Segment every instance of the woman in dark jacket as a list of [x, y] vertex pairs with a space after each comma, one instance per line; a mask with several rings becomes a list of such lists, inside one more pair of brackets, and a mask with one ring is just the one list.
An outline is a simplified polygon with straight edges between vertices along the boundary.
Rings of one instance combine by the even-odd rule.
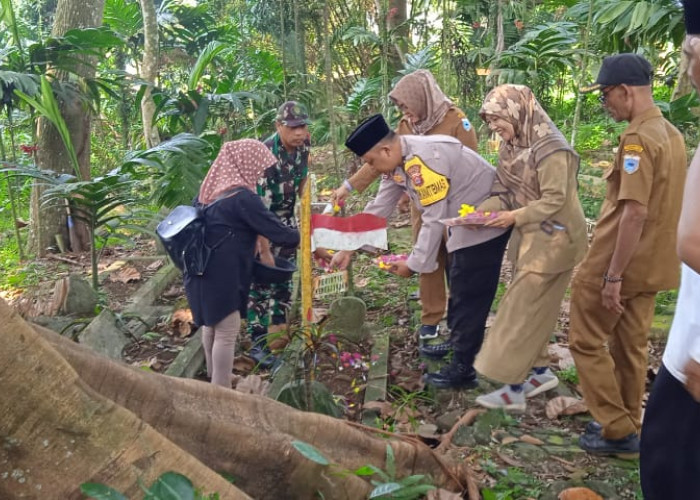
[[298, 246], [300, 237], [297, 230], [286, 226], [266, 208], [255, 191], [256, 184], [265, 169], [278, 160], [260, 141], [245, 139], [225, 143], [200, 188], [198, 201], [203, 207], [220, 200], [205, 211], [207, 245], [214, 248], [204, 273], [200, 276], [185, 272], [184, 279], [186, 294], [196, 323], [203, 326], [202, 342], [205, 352], [207, 372], [214, 384], [229, 387], [233, 364], [235, 343], [240, 327], [241, 315], [245, 315], [252, 274], [255, 246], [258, 235], [262, 235], [277, 245], [293, 247]]

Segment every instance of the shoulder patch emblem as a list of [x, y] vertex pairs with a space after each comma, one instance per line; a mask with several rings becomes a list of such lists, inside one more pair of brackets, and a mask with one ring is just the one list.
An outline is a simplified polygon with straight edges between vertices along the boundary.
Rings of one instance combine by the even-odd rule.
[[629, 144], [624, 146], [623, 151], [626, 152], [643, 153], [644, 149], [641, 145], [635, 144]]
[[623, 170], [628, 174], [634, 174], [638, 170], [640, 162], [640, 157], [637, 155], [626, 154], [628, 155], [624, 155], [623, 164]]
[[406, 174], [411, 181], [412, 186], [416, 193], [422, 206], [428, 206], [446, 198], [450, 188], [449, 180], [443, 175], [435, 171], [425, 164], [419, 156], [414, 156], [405, 162], [404, 169]]
[[466, 131], [470, 131], [472, 127], [472, 126], [469, 120], [465, 117], [463, 118], [462, 119], [462, 123], [463, 127]]

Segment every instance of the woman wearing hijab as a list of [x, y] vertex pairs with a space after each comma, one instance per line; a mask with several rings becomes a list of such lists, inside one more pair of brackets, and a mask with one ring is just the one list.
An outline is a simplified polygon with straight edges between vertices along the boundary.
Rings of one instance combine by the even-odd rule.
[[300, 238], [297, 230], [287, 227], [267, 209], [255, 191], [257, 182], [266, 168], [276, 163], [277, 159], [261, 142], [250, 139], [225, 142], [201, 186], [197, 203], [205, 208], [214, 202], [205, 212], [206, 228], [206, 242], [213, 250], [205, 271], [202, 275], [192, 275], [186, 272], [184, 276], [185, 290], [196, 324], [203, 326], [202, 342], [204, 347], [207, 372], [213, 384], [230, 387], [235, 345], [240, 326], [241, 315], [245, 315], [252, 274], [255, 247], [258, 235], [262, 235], [280, 246], [297, 247]]
[[577, 177], [579, 158], [545, 112], [528, 87], [520, 85], [503, 85], [493, 89], [485, 99], [480, 114], [492, 130], [502, 138], [493, 197], [482, 204], [478, 210], [500, 211], [499, 216], [485, 225], [493, 227], [513, 227], [508, 256], [514, 267], [513, 279], [500, 303], [497, 314], [474, 366], [484, 376], [505, 384], [502, 388], [477, 398], [476, 402], [484, 407], [518, 411], [525, 411], [526, 399], [558, 386], [558, 379], [548, 368], [549, 359], [547, 345], [558, 318], [560, 306], [575, 265], [582, 260], [587, 247], [586, 223], [577, 194]]
[[[404, 113], [395, 132], [401, 135], [430, 135], [437, 134], [453, 136], [475, 152], [477, 148], [477, 137], [472, 125], [465, 115], [441, 90], [431, 72], [424, 70], [418, 70], [401, 78], [389, 95], [390, 99]], [[434, 272], [420, 275], [419, 288], [422, 309], [421, 326], [418, 332], [421, 340], [436, 338], [438, 334], [438, 325], [444, 315], [447, 298], [445, 284], [445, 265], [447, 253], [443, 240], [438, 256], [438, 268]], [[334, 192], [333, 198], [336, 202], [345, 198], [352, 191], [362, 192], [376, 179], [380, 177], [380, 173], [366, 163], [359, 171]], [[424, 345], [428, 352], [423, 353], [433, 357], [442, 357], [450, 351], [449, 342], [438, 346]], [[415, 207], [411, 207], [411, 214], [414, 244], [417, 239], [422, 222], [419, 211]]]

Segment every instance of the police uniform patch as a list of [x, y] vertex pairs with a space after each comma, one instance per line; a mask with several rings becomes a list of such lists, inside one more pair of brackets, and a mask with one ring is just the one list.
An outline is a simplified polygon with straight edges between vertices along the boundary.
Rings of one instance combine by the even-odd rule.
[[470, 131], [472, 127], [472, 126], [469, 120], [465, 117], [461, 119], [463, 120], [462, 121], [463, 127], [466, 131]]
[[640, 162], [640, 157], [637, 155], [628, 154], [624, 155], [623, 162], [623, 170], [628, 174], [633, 174], [638, 170]]
[[443, 175], [433, 170], [422, 161], [421, 157], [415, 156], [405, 162], [404, 169], [414, 188], [422, 206], [428, 206], [446, 198], [450, 188], [449, 180]]

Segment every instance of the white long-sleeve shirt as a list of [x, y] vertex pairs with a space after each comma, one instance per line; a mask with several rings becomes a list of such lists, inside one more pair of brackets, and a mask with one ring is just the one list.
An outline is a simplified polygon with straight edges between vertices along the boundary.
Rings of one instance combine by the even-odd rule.
[[683, 383], [687, 381], [683, 371], [686, 364], [691, 358], [700, 363], [700, 275], [684, 264], [682, 265], [681, 284], [675, 314], [663, 358], [664, 365], [674, 377]]

